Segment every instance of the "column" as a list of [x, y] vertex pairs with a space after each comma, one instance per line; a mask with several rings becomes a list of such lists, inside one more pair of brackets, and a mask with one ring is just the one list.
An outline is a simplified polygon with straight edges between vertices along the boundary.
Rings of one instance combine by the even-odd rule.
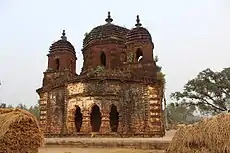
[[102, 116], [101, 125], [99, 133], [104, 134], [109, 134], [111, 130], [110, 127], [109, 111], [109, 110], [107, 109], [102, 111]]
[[82, 112], [83, 116], [82, 114], [83, 118], [82, 119], [82, 123], [81, 130], [79, 130], [83, 133], [89, 133], [91, 130], [90, 119], [90, 115], [88, 110], [84, 109]]
[[119, 112], [119, 122], [117, 132], [119, 134], [123, 134], [124, 132], [124, 125], [123, 114], [120, 114]]

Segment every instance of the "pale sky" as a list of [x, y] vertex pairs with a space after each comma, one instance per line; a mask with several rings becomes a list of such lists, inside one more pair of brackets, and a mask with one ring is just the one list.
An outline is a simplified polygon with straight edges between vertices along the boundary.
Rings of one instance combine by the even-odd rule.
[[77, 72], [80, 72], [82, 65], [82, 55], [81, 51], [83, 38], [85, 33], [89, 31], [94, 27], [105, 23], [105, 19], [109, 10], [113, 19], [113, 23], [128, 28], [134, 27], [135, 23], [136, 15], [139, 14], [142, 25], [150, 31], [155, 45], [154, 54], [159, 56], [160, 63], [166, 76], [167, 85], [166, 86], [167, 101], [170, 103], [169, 94], [178, 90], [182, 90], [185, 83], [190, 79], [194, 78], [203, 69], [210, 68], [218, 71], [225, 67], [230, 66], [230, 0], [140, 0], [116, 0], [112, 1], [100, 0], [95, 1], [93, 0], [28, 0], [0, 0], [0, 79], [2, 83], [0, 87], [0, 101], [9, 104], [14, 104], [23, 103], [27, 105], [37, 104], [38, 96], [35, 90], [42, 85], [43, 72], [47, 69], [47, 54], [50, 46], [53, 42], [59, 40], [63, 29], [66, 30], [68, 40], [74, 45], [78, 57], [77, 64]]

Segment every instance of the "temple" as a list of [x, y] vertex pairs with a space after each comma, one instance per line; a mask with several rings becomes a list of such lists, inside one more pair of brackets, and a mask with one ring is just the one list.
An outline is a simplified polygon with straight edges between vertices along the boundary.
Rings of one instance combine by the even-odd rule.
[[76, 61], [77, 59], [75, 49], [72, 44], [68, 41], [64, 29], [60, 40], [51, 45], [48, 55], [48, 67], [44, 74], [42, 87], [36, 90], [39, 95], [40, 113], [40, 124], [42, 129], [47, 137], [60, 136], [85, 136], [89, 135], [93, 132], [101, 136], [115, 136], [128, 137], [132, 136], [147, 137], [160, 137], [165, 135], [162, 102], [164, 91], [164, 82], [158, 78], [159, 68], [156, 64], [153, 53], [154, 45], [150, 34], [147, 29], [143, 28], [138, 15], [137, 17], [135, 27], [131, 29], [128, 29], [114, 24], [109, 12], [108, 17], [105, 19], [106, 23], [92, 29], [91, 32], [85, 34], [82, 51], [83, 57], [83, 66], [80, 74], [76, 74]]

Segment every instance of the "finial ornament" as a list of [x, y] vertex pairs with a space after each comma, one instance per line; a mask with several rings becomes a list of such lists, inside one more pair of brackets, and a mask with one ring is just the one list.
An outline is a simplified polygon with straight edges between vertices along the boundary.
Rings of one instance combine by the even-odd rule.
[[67, 39], [66, 35], [65, 30], [63, 30], [61, 38], [63, 40], [67, 40]]
[[137, 27], [141, 27], [142, 25], [140, 22], [139, 15], [137, 15], [136, 23], [137, 22], [135, 25]]
[[108, 16], [105, 20], [109, 25], [113, 20], [111, 17], [110, 12], [108, 12]]

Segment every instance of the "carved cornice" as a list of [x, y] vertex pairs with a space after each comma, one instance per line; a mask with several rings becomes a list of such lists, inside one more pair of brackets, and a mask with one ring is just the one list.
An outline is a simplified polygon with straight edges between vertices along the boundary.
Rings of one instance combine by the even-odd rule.
[[119, 97], [119, 95], [114, 93], [110, 93], [100, 92], [102, 93], [97, 92], [93, 92], [89, 93], [85, 92], [84, 93], [80, 93], [71, 95], [68, 95], [68, 99], [70, 99], [78, 97], [98, 97], [96, 96], [105, 97]]
[[143, 48], [150, 45], [153, 47], [152, 50], [154, 48], [154, 44], [152, 42], [148, 41], [140, 41], [142, 42], [138, 41], [132, 41], [134, 42], [130, 42], [125, 44], [127, 48]]
[[117, 40], [113, 40], [107, 39], [109, 40], [102, 40], [100, 41], [96, 40], [91, 42], [85, 46], [83, 47], [82, 52], [83, 52], [87, 51], [90, 47], [94, 46], [98, 46], [112, 44], [120, 45], [125, 47], [124, 41]]

